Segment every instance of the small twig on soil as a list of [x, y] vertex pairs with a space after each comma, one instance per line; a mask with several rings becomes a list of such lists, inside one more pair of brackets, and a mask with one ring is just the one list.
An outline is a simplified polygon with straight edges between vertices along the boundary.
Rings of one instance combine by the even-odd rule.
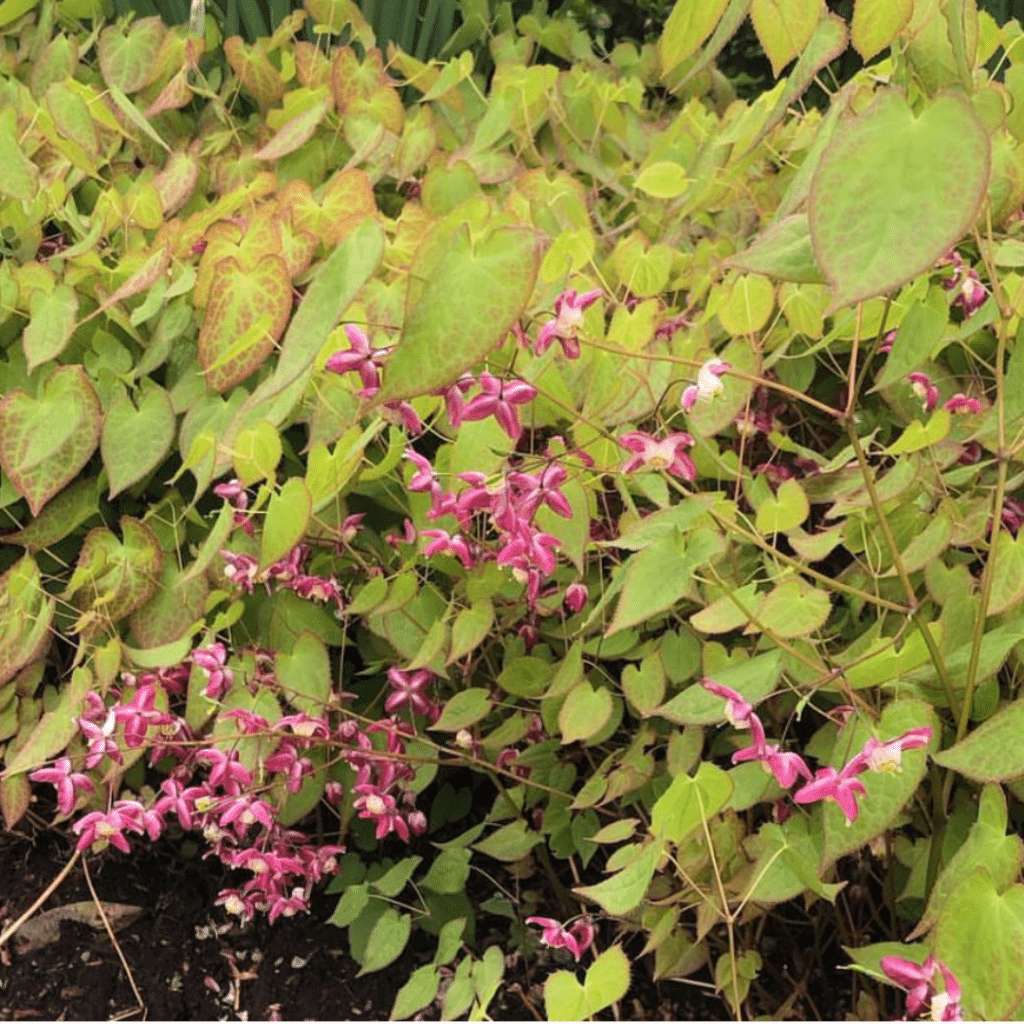
[[57, 889], [70, 872], [79, 859], [81, 851], [76, 851], [71, 859], [37, 899], [18, 919], [0, 934], [0, 947], [6, 944], [16, 933], [26, 921], [30, 919], [39, 909], [42, 905]]
[[[86, 857], [82, 861], [84, 875], [92, 898], [113, 946], [120, 960], [137, 1001], [137, 1010], [142, 1012], [142, 1020], [146, 1020], [147, 1012], [145, 1003], [136, 985], [131, 969], [124, 956], [113, 929], [108, 919], [102, 904], [98, 897], [93, 885]], [[124, 1015], [118, 1015], [117, 1019], [123, 1019]], [[133, 1013], [137, 1011], [133, 1010], [128, 1012]]]

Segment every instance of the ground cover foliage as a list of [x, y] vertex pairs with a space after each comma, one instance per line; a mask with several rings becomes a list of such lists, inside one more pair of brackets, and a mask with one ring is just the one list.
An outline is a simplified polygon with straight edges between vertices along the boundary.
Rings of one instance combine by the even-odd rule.
[[[354, 959], [368, 973], [393, 965], [412, 938], [435, 937], [435, 956], [402, 981], [392, 1015], [483, 1016], [503, 980], [510, 951], [546, 944], [567, 962], [543, 983], [543, 1014], [565, 1020], [610, 1013], [639, 971], [717, 989], [727, 1014], [792, 1014], [800, 992], [765, 992], [776, 916], [799, 909], [843, 945], [851, 1012], [1005, 1019], [1023, 1012], [1020, 718], [1023, 347], [1018, 344], [1024, 258], [1020, 25], [999, 26], [967, 0], [857, 1], [849, 22], [806, 0], [677, 2], [658, 40], [598, 58], [575, 21], [497, 8], [471, 22], [451, 59], [425, 63], [392, 46], [383, 54], [359, 9], [334, 0], [311, 0], [256, 43], [221, 38], [213, 17], [170, 30], [157, 19], [105, 21], [87, 1], [0, 5], [0, 226], [0, 511], [7, 525], [0, 565], [0, 808], [10, 829], [49, 803], [81, 858], [124, 857], [157, 840], [188, 843], [232, 872], [214, 901], [223, 929], [302, 916], [325, 889]], [[748, 15], [779, 84], [741, 101], [714, 59]], [[800, 103], [819, 71], [851, 46], [866, 65], [819, 110]], [[508, 944], [477, 942], [478, 912], [508, 920]], [[472, 49], [486, 42], [494, 74], [475, 75]], [[494, 882], [482, 904], [466, 895], [479, 876]]]

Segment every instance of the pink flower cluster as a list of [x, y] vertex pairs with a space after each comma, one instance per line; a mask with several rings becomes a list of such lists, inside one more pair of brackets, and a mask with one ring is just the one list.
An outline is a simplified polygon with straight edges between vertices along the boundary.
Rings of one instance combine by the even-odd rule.
[[[405, 760], [405, 738], [413, 729], [388, 717], [364, 728], [348, 717], [334, 727], [325, 717], [298, 712], [271, 722], [251, 711], [236, 708], [221, 715], [221, 721], [233, 721], [240, 736], [269, 737], [271, 751], [251, 767], [241, 761], [236, 746], [222, 747], [196, 737], [178, 714], [160, 710], [172, 696], [180, 700], [190, 673], [188, 662], [157, 672], [123, 676], [124, 691], [113, 690], [114, 703], [108, 706], [100, 693], [88, 692], [84, 714], [78, 719], [80, 741], [84, 744], [83, 770], [76, 770], [74, 750], [31, 774], [32, 781], [54, 785], [60, 814], [71, 815], [82, 796], [96, 794], [101, 783], [87, 772], [104, 769], [102, 761], [124, 764], [123, 751], [147, 745], [151, 764], [170, 756], [177, 762], [152, 800], [118, 799], [104, 809], [91, 809], [71, 825], [81, 850], [107, 843], [128, 854], [132, 834], [157, 839], [173, 819], [183, 830], [201, 832], [214, 856], [230, 867], [250, 872], [247, 880], [222, 892], [216, 902], [244, 922], [265, 911], [271, 920], [306, 910], [312, 886], [336, 869], [341, 845], [311, 843], [306, 835], [278, 824], [276, 802], [268, 795], [275, 782], [295, 794], [315, 769], [310, 747], [337, 746], [356, 773], [352, 803], [360, 817], [374, 820], [378, 839], [393, 832], [404, 841], [426, 829], [427, 822], [407, 784], [414, 774]], [[394, 692], [387, 702], [389, 712], [406, 705], [434, 721], [439, 711], [424, 693], [432, 673], [394, 670], [389, 674]], [[219, 699], [234, 679], [226, 647], [219, 641], [193, 651], [189, 660], [208, 676], [206, 694]], [[272, 663], [257, 651], [257, 685], [275, 687]], [[344, 795], [339, 783], [331, 781], [324, 793], [336, 805]], [[378, 751], [371, 738], [374, 733], [385, 733], [384, 749]], [[336, 707], [350, 695], [339, 693], [328, 704]]]
[[965, 271], [963, 259], [956, 250], [951, 250], [937, 262], [937, 266], [953, 266], [953, 275], [941, 281], [943, 288], [948, 291], [957, 290], [957, 294], [953, 301], [953, 306], [960, 306], [964, 313], [965, 318], [969, 317], [983, 305], [987, 297], [987, 292], [976, 271], [970, 268]]
[[798, 753], [782, 751], [777, 744], [767, 744], [763, 725], [750, 704], [736, 691], [705, 677], [701, 683], [708, 691], [726, 700], [725, 715], [735, 728], [751, 730], [753, 744], [732, 754], [733, 764], [758, 759], [771, 772], [784, 790], [790, 788], [800, 776], [807, 783], [793, 794], [794, 802], [804, 804], [832, 798], [840, 807], [850, 825], [859, 814], [857, 797], [867, 794], [864, 784], [857, 776], [867, 770], [889, 772], [900, 771], [901, 752], [926, 746], [932, 738], [932, 728], [927, 726], [911, 729], [895, 739], [883, 742], [870, 738], [855, 756], [840, 770], [830, 767], [821, 768], [813, 775]]
[[[425, 457], [410, 449], [405, 456], [416, 468], [408, 484], [409, 491], [429, 494], [432, 502], [426, 518], [436, 520], [450, 515], [458, 522], [459, 531], [435, 529], [421, 531], [421, 535], [430, 539], [424, 550], [427, 556], [442, 553], [457, 557], [467, 570], [481, 561], [493, 559], [500, 565], [509, 567], [517, 579], [526, 585], [529, 604], [533, 606], [538, 598], [542, 581], [554, 571], [559, 540], [535, 526], [534, 517], [544, 505], [563, 518], [572, 518], [574, 511], [560, 488], [568, 478], [568, 471], [554, 460], [535, 473], [511, 469], [495, 482], [479, 472], [461, 472], [457, 478], [470, 486], [455, 492], [445, 492], [431, 463]], [[485, 516], [498, 535], [497, 543], [486, 547], [471, 539], [474, 534], [474, 521], [477, 516]], [[574, 592], [573, 602], [579, 601], [578, 592]]]

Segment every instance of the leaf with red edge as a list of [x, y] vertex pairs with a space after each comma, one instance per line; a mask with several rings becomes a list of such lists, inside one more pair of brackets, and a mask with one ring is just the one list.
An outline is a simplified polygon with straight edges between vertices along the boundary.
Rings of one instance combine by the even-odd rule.
[[0, 577], [0, 685], [9, 681], [26, 665], [41, 654], [49, 638], [49, 629], [55, 613], [55, 600], [43, 590], [39, 568], [33, 557], [26, 554]]
[[37, 515], [44, 505], [79, 473], [92, 455], [99, 440], [102, 419], [99, 397], [80, 366], [62, 366], [55, 369], [45, 380], [36, 398], [19, 388], [12, 390], [0, 402], [0, 464], [18, 492], [26, 499], [33, 515]]
[[254, 154], [255, 159], [269, 161], [277, 160], [297, 150], [312, 138], [329, 105], [328, 100], [322, 100], [309, 109], [300, 113], [287, 122], [270, 141]]
[[[284, 260], [278, 255], [266, 255], [249, 271], [230, 256], [217, 263], [205, 317], [199, 336], [198, 357], [209, 387], [223, 393], [243, 380], [263, 364], [284, 332], [292, 309], [291, 280]], [[239, 351], [235, 343], [262, 319], [265, 329], [249, 340], [249, 344]]]
[[366, 172], [356, 167], [336, 172], [326, 184], [320, 201], [315, 200], [308, 185], [297, 179], [287, 184], [279, 196], [279, 207], [290, 207], [293, 227], [298, 231], [305, 231], [316, 235], [326, 247], [332, 248], [338, 245], [368, 217], [376, 215], [377, 211], [372, 184]]
[[264, 110], [281, 100], [287, 90], [287, 86], [280, 73], [271, 63], [266, 53], [259, 43], [250, 46], [244, 43], [241, 37], [233, 36], [224, 41], [223, 50], [228, 62], [243, 86]]
[[128, 96], [145, 87], [160, 71], [158, 60], [167, 32], [166, 27], [160, 17], [155, 16], [136, 20], [126, 30], [118, 26], [110, 26], [101, 32], [97, 45], [100, 68], [106, 84], [115, 86]]
[[152, 180], [158, 192], [165, 217], [173, 215], [188, 201], [195, 189], [198, 180], [199, 168], [199, 158], [190, 152], [174, 152], [167, 160], [163, 168]]
[[[462, 225], [451, 234], [439, 258], [428, 268], [422, 268], [423, 259], [414, 260], [409, 277], [423, 280], [423, 287], [411, 287], [403, 333], [394, 354], [389, 359], [382, 388], [374, 398], [375, 404], [423, 395], [454, 382], [464, 371], [476, 364], [504, 340], [532, 295], [539, 267], [540, 252], [535, 231], [518, 227], [500, 227], [473, 241], [468, 223]], [[433, 248], [435, 244], [429, 240], [424, 245]]]
[[111, 530], [101, 527], [91, 530], [83, 543], [75, 570], [64, 594], [80, 611], [94, 610], [106, 620], [116, 622], [149, 601], [157, 590], [163, 566], [164, 554], [156, 535], [143, 523], [129, 517], [122, 517], [120, 521], [123, 538], [120, 542]]
[[27, 362], [27, 368], [30, 373], [41, 364], [60, 355], [74, 332], [79, 305], [77, 293], [65, 284], [58, 284], [49, 294], [40, 289], [33, 292], [30, 301], [30, 319], [24, 330], [22, 340]]

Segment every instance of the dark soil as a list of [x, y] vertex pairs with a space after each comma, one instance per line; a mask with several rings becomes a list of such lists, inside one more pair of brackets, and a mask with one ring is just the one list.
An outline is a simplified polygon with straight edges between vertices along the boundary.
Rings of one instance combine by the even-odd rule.
[[[143, 1012], [108, 932], [74, 920], [61, 921], [59, 938], [30, 952], [19, 952], [16, 939], [0, 952], [0, 1020], [198, 1020], [388, 1020], [397, 990], [417, 967], [431, 961], [437, 941], [417, 933], [400, 960], [383, 971], [361, 976], [349, 953], [347, 933], [327, 923], [338, 897], [315, 895], [311, 915], [224, 929], [228, 919], [213, 902], [223, 882], [223, 869], [211, 860], [183, 860], [167, 841], [128, 856], [111, 851], [89, 859], [90, 875], [100, 901], [142, 907], [144, 916], [115, 935], [145, 1008]], [[28, 908], [65, 866], [72, 855], [65, 840], [46, 831], [34, 838], [0, 832], [0, 931]], [[621, 1019], [644, 1020], [729, 1019], [724, 1003], [710, 992], [687, 983], [650, 981], [650, 956], [636, 961], [634, 986], [620, 1006]], [[488, 1009], [492, 1020], [538, 1019], [543, 1010], [541, 983], [552, 967], [572, 964], [527, 962], [517, 955], [508, 959], [504, 986]], [[92, 898], [80, 863], [46, 902], [41, 911]], [[489, 944], [507, 937], [507, 920], [482, 918], [477, 931]], [[439, 1019], [437, 1005], [429, 1007], [419, 1019]], [[518, 993], [526, 992], [531, 1008]]]

